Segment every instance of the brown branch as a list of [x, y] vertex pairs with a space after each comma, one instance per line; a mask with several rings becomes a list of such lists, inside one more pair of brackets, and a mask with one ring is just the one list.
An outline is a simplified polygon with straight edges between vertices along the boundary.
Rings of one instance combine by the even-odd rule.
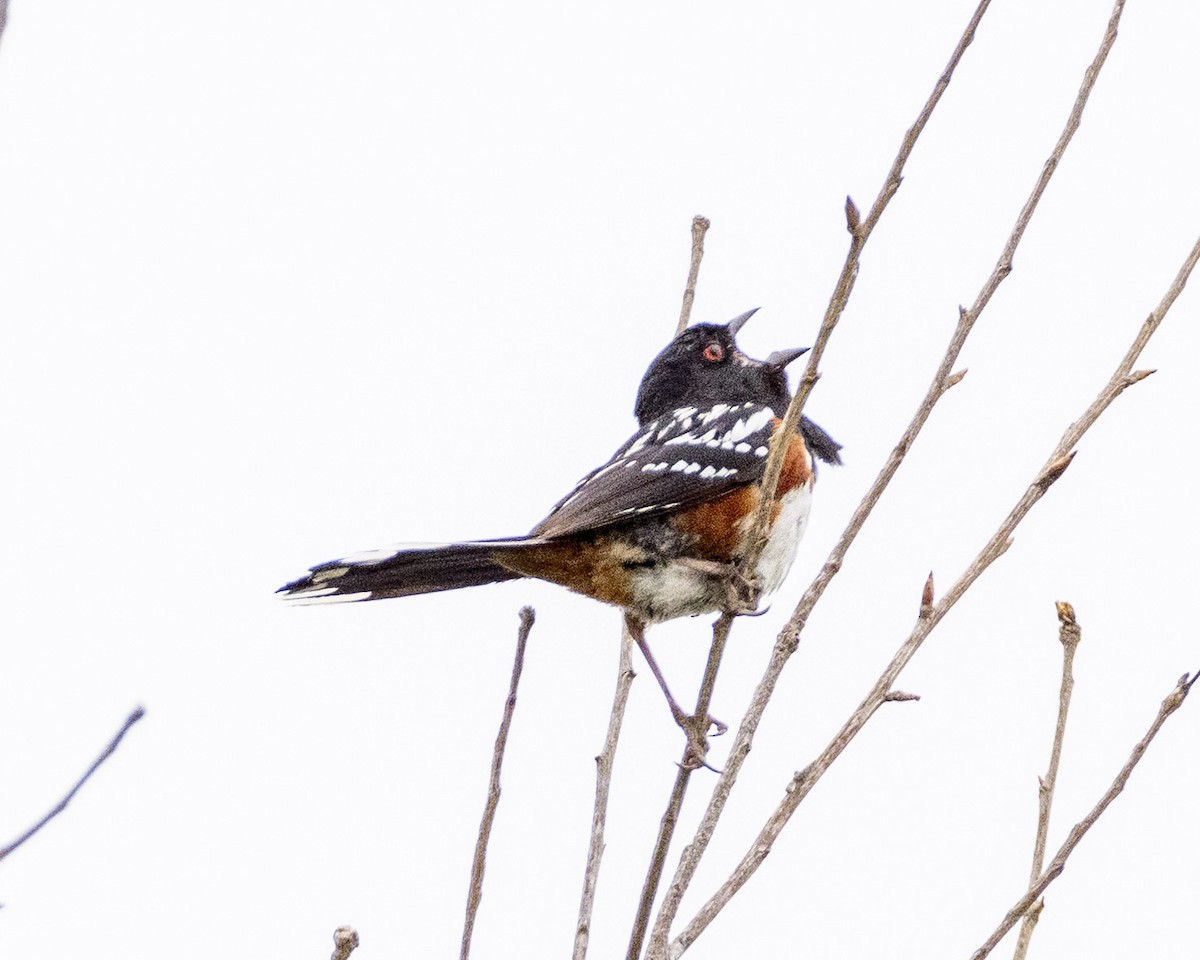
[[1046, 889], [1062, 872], [1069, 857], [1082, 839], [1108, 807], [1124, 789], [1132, 772], [1144, 755], [1149, 745], [1166, 721], [1183, 703], [1200, 673], [1190, 677], [1186, 674], [1181, 677], [1174, 688], [1162, 702], [1158, 713], [1145, 736], [1135, 745], [1129, 758], [1099, 801], [1085, 817], [1073, 827], [1066, 839], [1046, 868], [1007, 914], [1004, 919], [984, 944], [971, 956], [971, 960], [983, 960], [993, 950], [1008, 931], [1035, 905]]
[[[640, 954], [653, 904], [690, 776], [695, 766], [690, 737], [663, 815], [635, 916], [627, 956], [632, 960], [636, 960]], [[698, 724], [706, 721], [695, 718], [707, 718], [709, 705], [731, 620], [723, 616], [714, 626], [713, 641], [698, 695], [697, 708], [693, 718]], [[707, 218], [698, 215], [693, 218], [691, 258], [688, 280], [684, 291], [682, 312], [674, 335], [679, 335], [689, 322], [699, 270], [703, 255], [703, 240], [711, 224]], [[708, 728], [706, 722], [696, 739], [703, 740]]]
[[[643, 888], [626, 956], [627, 960], [636, 960], [640, 955], [654, 902], [691, 773], [698, 768], [690, 740], [685, 748], [665, 811], [662, 818]], [[724, 614], [714, 623], [712, 644], [698, 695], [693, 721], [700, 726], [700, 739], [707, 730], [710, 704], [716, 677], [733, 620], [732, 615]]]
[[144, 716], [145, 710], [139, 705], [128, 716], [116, 734], [83, 775], [56, 806], [24, 833], [8, 845], [0, 849], [0, 862], [33, 836], [55, 817], [63, 812], [78, 792], [107, 758], [113, 754], [130, 728]]
[[[1063, 473], [1057, 466], [1118, 395], [1144, 377], [1132, 375], [1132, 364], [1183, 288], [1200, 256], [1200, 243], [1198, 239], [1163, 299], [1143, 324], [1129, 350], [1104, 388], [1082, 416], [1068, 427], [1047, 462], [985, 546], [950, 589], [916, 625], [863, 701], [816, 761], [795, 777], [787, 788], [785, 796], [735, 870], [672, 943], [672, 956], [679, 956], [762, 864], [778, 834], [823, 774], [849, 744], [888, 696], [896, 679], [930, 633], [979, 576], [1010, 547], [1016, 527]], [[697, 831], [697, 839], [687, 849], [679, 869], [694, 859], [693, 848], [702, 836], [706, 843], [714, 822], [707, 811]], [[714, 790], [713, 807], [736, 757], [744, 760], [745, 754], [739, 748], [741, 729], [725, 771]], [[796, 643], [795, 635], [786, 630], [783, 636]], [[769, 671], [778, 664], [774, 655]]]
[[[970, 309], [959, 308], [959, 318], [945, 354], [920, 405], [877, 478], [862, 499], [818, 575], [806, 591], [777, 640], [765, 672], [737, 732], [725, 766], [692, 842], [684, 851], [656, 921], [651, 943], [651, 956], [665, 955], [668, 931], [683, 896], [708, 845], [739, 772], [750, 751], [755, 732], [786, 663], [799, 645], [799, 637], [815, 604], [842, 566], [843, 559], [940, 399], [962, 376], [953, 367], [973, 326], [1002, 281], [1010, 274], [1013, 255], [1044, 191], [1074, 133], [1097, 76], [1116, 38], [1116, 28], [1125, 0], [1118, 0], [1097, 54], [1089, 66], [1064, 129], [1020, 213], [996, 265]], [[858, 240], [899, 185], [899, 168], [970, 41], [988, 3], [984, 0], [976, 10], [918, 123], [911, 129], [866, 223], [854, 230], [850, 252], [817, 341], [823, 346], [841, 309], [835, 310], [843, 289], [847, 296], [857, 268]], [[685, 949], [723, 905], [723, 901], [747, 879], [753, 868], [744, 875], [736, 872], [674, 943]], [[811, 358], [804, 378], [778, 436], [783, 436], [798, 423], [800, 405], [815, 379], [818, 355]], [[941, 617], [931, 615], [919, 624], [927, 633]], [[1007, 548], [1007, 539], [997, 544], [989, 563]], [[858, 213], [848, 204], [848, 223], [853, 229]], [[910, 653], [902, 659], [901, 668], [923, 639], [923, 632]], [[888, 694], [890, 680], [879, 695]], [[945, 605], [948, 595], [933, 610]], [[1066, 450], [1053, 459], [1060, 460]]]
[[[851, 243], [798, 389], [790, 404], [781, 429], [775, 432], [762, 483], [763, 492], [752, 530], [746, 566], [752, 570], [765, 544], [768, 509], [781, 474], [785, 449], [781, 439], [795, 432], [805, 403], [818, 378], [818, 366], [829, 339], [847, 303], [858, 272], [861, 253], [892, 197], [900, 187], [902, 171], [919, 137], [940, 100], [991, 1], [981, 0], [914, 124], [909, 128], [865, 222], [851, 198], [846, 198], [845, 213]], [[685, 851], [660, 911], [651, 940], [650, 953], [655, 956], [664, 952], [670, 924], [706, 846], [752, 739], [766, 701], [758, 699], [764, 688], [762, 683], [740, 728], [725, 769], [714, 791], [705, 819], [692, 844]], [[951, 382], [944, 374], [939, 381], [939, 395], [966, 375], [962, 370]], [[782, 634], [773, 654], [772, 666], [787, 645]], [[843, 553], [858, 531], [855, 527], [839, 544]], [[886, 480], [872, 488], [877, 500]], [[790, 630], [800, 611], [798, 607], [788, 625]], [[765, 693], [768, 698], [775, 682], [772, 678]], [[789, 658], [793, 645], [779, 664]]]
[[572, 956], [573, 960], [582, 960], [586, 955], [590, 934], [595, 895], [603, 852], [607, 808], [617, 745], [628, 699], [635, 674], [632, 667], [632, 639], [626, 629], [621, 638], [617, 683], [603, 750], [596, 758], [596, 788], [591, 833], [583, 887]]
[[752, 558], [756, 559], [765, 545], [769, 511], [782, 469], [787, 445], [782, 441], [796, 431], [806, 402], [819, 377], [819, 364], [829, 339], [845, 308], [857, 278], [861, 253], [873, 231], [902, 182], [902, 173], [919, 137], [948, 86], [956, 69], [990, 4], [990, 0], [980, 1], [917, 119], [907, 131], [882, 187], [864, 222], [851, 198], [847, 196], [844, 210], [851, 243], [816, 339], [809, 352], [804, 374], [784, 418], [782, 428], [775, 432], [762, 483], [763, 491], [750, 542], [753, 546]]
[[[1052, 804], [1065, 733], [1065, 727], [1074, 683], [1072, 669], [1075, 653], [1081, 640], [1081, 631], [1071, 604], [1061, 601], [1055, 604], [1060, 625], [1059, 638], [1063, 648], [1063, 663], [1058, 712], [1050, 760], [1045, 778], [1039, 778], [1038, 801], [1038, 819], [1029, 885], [1035, 884], [1042, 872]], [[1038, 900], [1024, 916], [1013, 960], [1024, 960], [1033, 933], [1043, 908], [1043, 901]]]
[[335, 949], [331, 956], [331, 960], [347, 960], [352, 952], [359, 946], [359, 937], [357, 932], [353, 927], [343, 926], [336, 929], [333, 936]]
[[701, 215], [696, 215], [693, 219], [691, 228], [692, 240], [689, 272], [683, 296], [681, 311], [676, 330], [676, 336], [686, 328], [689, 322], [694, 299], [699, 270], [704, 251], [703, 242], [707, 231], [711, 225], [709, 220]]
[[520, 624], [509, 690], [505, 703], [500, 726], [495, 743], [487, 798], [480, 826], [473, 860], [460, 954], [461, 960], [468, 958], [475, 919], [481, 899], [487, 847], [501, 793], [500, 774], [504, 753], [516, 703], [517, 689], [522, 671], [528, 637], [535, 620], [535, 610], [526, 605], [519, 612]]

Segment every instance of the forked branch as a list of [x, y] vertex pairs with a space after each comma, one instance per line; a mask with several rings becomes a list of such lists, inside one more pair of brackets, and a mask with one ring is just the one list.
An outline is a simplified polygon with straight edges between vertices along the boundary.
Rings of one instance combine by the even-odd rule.
[[[1133, 375], [1132, 365], [1177, 298], [1200, 257], [1200, 243], [1198, 239], [1162, 300], [1143, 324], [1131, 346], [1106, 385], [1080, 418], [1069, 426], [1048, 459], [1011, 511], [971, 564], [925, 616], [918, 616], [917, 623], [866, 697], [815, 762], [796, 775], [786, 789], [785, 797], [773, 812], [746, 854], [725, 883], [713, 894], [681, 934], [671, 942], [671, 956], [676, 957], [691, 944], [762, 863], [783, 828], [816, 783], [888, 697], [897, 678], [938, 623], [986, 569], [1009, 548], [1015, 528], [1065, 471], [1063, 464], [1088, 429], [1125, 389], [1145, 378]], [[729, 764], [718, 785], [718, 791], [729, 772]], [[1023, 906], [1022, 913], [1036, 900], [1036, 895]], [[706, 829], [707, 814], [699, 829]]]
[[[1058, 711], [1050, 759], [1046, 776], [1039, 779], [1038, 796], [1038, 817], [1030, 879], [1030, 887], [1036, 883], [1042, 872], [1051, 810], [1064, 738], [1067, 717], [1074, 684], [1072, 667], [1075, 653], [1081, 640], [1081, 631], [1072, 604], [1060, 601], [1056, 605], [1060, 625], [1059, 639], [1063, 649], [1063, 662]], [[1024, 916], [1013, 960], [1024, 960], [1030, 941], [1043, 907], [1043, 902], [1039, 899]]]
[[1124, 789], [1134, 769], [1141, 760], [1150, 744], [1167, 720], [1183, 703], [1200, 673], [1190, 676], [1186, 674], [1179, 679], [1175, 687], [1162, 702], [1158, 713], [1145, 736], [1135, 745], [1129, 758], [1099, 801], [1085, 817], [1073, 827], [1068, 836], [1049, 864], [1021, 899], [1012, 907], [998, 927], [979, 949], [971, 955], [971, 960], [984, 960], [1016, 922], [1022, 918], [1040, 898], [1048, 887], [1062, 872], [1069, 857], [1082, 839], [1108, 807]]

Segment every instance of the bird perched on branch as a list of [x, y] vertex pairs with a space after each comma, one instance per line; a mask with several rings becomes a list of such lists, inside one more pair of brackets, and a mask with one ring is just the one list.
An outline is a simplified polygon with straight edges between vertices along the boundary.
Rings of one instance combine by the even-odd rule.
[[634, 409], [640, 428], [607, 461], [586, 475], [528, 535], [502, 539], [426, 545], [405, 544], [322, 563], [278, 591], [297, 604], [364, 601], [434, 592], [528, 577], [543, 579], [625, 610], [627, 625], [663, 689], [676, 722], [694, 734], [695, 726], [674, 700], [644, 639], [646, 624], [721, 610], [751, 613], [760, 594], [776, 590], [788, 572], [807, 521], [817, 459], [838, 465], [840, 445], [807, 417], [787, 440], [782, 469], [769, 512], [766, 541], [753, 571], [742, 570], [771, 442], [791, 399], [784, 368], [809, 348], [778, 351], [764, 360], [751, 359], [737, 347], [736, 336], [754, 309], [723, 325], [700, 324], [684, 329], [651, 363], [642, 380]]

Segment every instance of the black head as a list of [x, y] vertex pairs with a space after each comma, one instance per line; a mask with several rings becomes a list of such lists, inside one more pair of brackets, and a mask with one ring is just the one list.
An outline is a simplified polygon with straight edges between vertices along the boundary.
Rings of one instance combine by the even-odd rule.
[[769, 406], [782, 417], [791, 399], [785, 371], [787, 364], [806, 352], [808, 348], [776, 352], [765, 360], [750, 359], [736, 346], [735, 335], [755, 311], [751, 310], [724, 325], [700, 324], [686, 328], [654, 359], [641, 382], [634, 411], [642, 426], [677, 408], [687, 406], [704, 407], [719, 403], [731, 404], [753, 402]]

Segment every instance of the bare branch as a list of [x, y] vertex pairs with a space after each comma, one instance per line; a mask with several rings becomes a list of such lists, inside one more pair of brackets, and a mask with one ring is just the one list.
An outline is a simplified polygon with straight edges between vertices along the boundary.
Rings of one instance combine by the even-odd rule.
[[[1056, 607], [1060, 624], [1059, 639], [1063, 647], [1063, 662], [1058, 714], [1047, 775], [1039, 779], [1038, 800], [1038, 819], [1029, 885], [1034, 885], [1042, 872], [1052, 804], [1065, 732], [1065, 727], [1074, 683], [1072, 671], [1073, 660], [1081, 638], [1081, 629], [1076, 620], [1073, 607], [1065, 601], [1058, 601]], [[1043, 902], [1039, 899], [1024, 917], [1013, 960], [1024, 960], [1035, 927], [1042, 911]]]
[[[846, 198], [845, 215], [852, 241], [802, 378], [779, 431], [775, 432], [762, 483], [763, 494], [754, 522], [746, 565], [752, 570], [764, 546], [769, 507], [780, 478], [785, 450], [781, 439], [794, 433], [807, 398], [818, 378], [818, 364], [828, 341], [845, 307], [857, 275], [861, 252], [900, 183], [902, 170], [928, 120], [940, 100], [991, 1], [981, 0], [913, 126], [908, 129], [883, 185], [864, 223], [851, 197]], [[690, 879], [707, 844], [741, 764], [747, 753], [766, 700], [760, 705], [757, 695], [763, 691], [762, 683], [739, 731], [724, 774], [720, 779], [700, 830], [684, 854], [657, 918], [649, 952], [654, 956], [664, 952], [669, 928]], [[781, 635], [772, 663], [790, 645], [782, 660], [786, 661], [796, 646]], [[775, 687], [772, 679], [765, 695]], [[825, 565], [830, 577], [836, 572]]]
[[775, 433], [762, 481], [763, 495], [760, 499], [751, 538], [750, 569], [765, 545], [768, 517], [782, 470], [787, 444], [783, 441], [795, 432], [806, 402], [819, 377], [819, 365], [828, 341], [846, 306], [858, 274], [861, 252], [902, 181], [902, 171], [919, 137], [948, 86], [955, 70], [969, 45], [973, 42], [976, 30], [990, 4], [990, 0], [981, 0], [916, 121], [907, 131], [882, 187], [865, 220], [861, 223], [859, 213], [851, 198], [847, 196], [845, 211], [851, 243], [816, 339], [809, 352], [804, 374], [783, 420], [782, 428]]
[[[918, 622], [866, 697], [817, 760], [791, 781], [786, 795], [732, 874], [672, 943], [673, 957], [683, 952], [765, 860], [777, 835], [813, 787], [884, 701], [898, 676], [939, 622], [985, 570], [1009, 548], [1013, 531], [1047, 491], [1045, 466], [996, 531], [947, 593], [935, 604], [929, 616]], [[1097, 398], [1077, 421], [1069, 426], [1046, 464], [1055, 465], [1079, 440], [1117, 396], [1130, 386], [1127, 371], [1182, 289], [1200, 257], [1199, 239], [1161, 302], [1140, 329], [1133, 345]], [[740, 729], [733, 750], [694, 840], [681, 860], [680, 870], [694, 857], [693, 848], [702, 839], [707, 842], [716, 819], [709, 816], [719, 800], [722, 804], [729, 791], [722, 793], [735, 759], [742, 760], [750, 746], [741, 747], [743, 731], [751, 718], [748, 714]], [[799, 641], [788, 625], [776, 646], [786, 659]], [[760, 690], [775, 668], [783, 668], [774, 654]], [[757, 690], [752, 709], [761, 705]]]
[[343, 926], [336, 929], [333, 936], [335, 949], [331, 956], [331, 960], [347, 960], [352, 952], [359, 946], [359, 937], [357, 932], [353, 927]]
[[626, 629], [621, 640], [617, 682], [604, 747], [596, 759], [597, 779], [590, 841], [572, 959], [582, 960], [586, 955], [590, 934], [595, 895], [603, 852], [607, 807], [617, 745], [634, 675], [632, 664], [632, 639]]
[[1129, 758], [1103, 796], [1086, 816], [1074, 826], [1048, 866], [1030, 887], [1026, 894], [1016, 903], [986, 942], [971, 956], [971, 960], [983, 960], [995, 948], [1006, 933], [1034, 906], [1046, 889], [1062, 872], [1069, 857], [1082, 839], [1117, 796], [1123, 791], [1133, 770], [1143, 757], [1149, 745], [1166, 721], [1183, 703], [1200, 673], [1190, 678], [1186, 673], [1179, 679], [1175, 687], [1162, 702], [1158, 713], [1145, 736], [1135, 745]]
[[[627, 960], [636, 960], [640, 956], [652, 908], [691, 774], [696, 767], [690, 742], [685, 748], [660, 827], [643, 887], [627, 953]], [[703, 726], [700, 736], [707, 730], [710, 704], [716, 676], [733, 621], [732, 614], [722, 614], [713, 626], [713, 640], [698, 696], [693, 720]]]
[[51, 820], [65, 810], [69, 803], [105, 760], [113, 754], [130, 728], [144, 716], [145, 710], [139, 705], [128, 716], [117, 733], [83, 775], [56, 806], [23, 834], [8, 845], [0, 849], [0, 862], [38, 832]]
[[475, 919], [481, 899], [487, 847], [501, 793], [500, 774], [509, 731], [515, 709], [517, 690], [522, 670], [528, 637], [535, 620], [535, 612], [532, 607], [526, 606], [519, 611], [520, 622], [510, 686], [494, 748], [487, 798], [478, 836], [473, 860], [460, 954], [461, 960], [468, 958]]
[[[651, 942], [651, 956], [665, 956], [669, 928], [683, 896], [708, 845], [742, 765], [750, 751], [755, 732], [786, 663], [799, 644], [799, 637], [815, 604], [840, 569], [845, 556], [953, 377], [954, 365], [973, 326], [1003, 279], [1010, 273], [1013, 254], [1060, 159], [1071, 140], [1100, 69], [1113, 43], [1124, 0], [1118, 0], [1097, 54], [1089, 66], [1064, 129], [1020, 213], [996, 265], [970, 309], [959, 308], [959, 318], [943, 358], [918, 409], [877, 478], [862, 499], [842, 535], [779, 636], [765, 672], [737, 732], [727, 762], [693, 840], [685, 850], [657, 918]], [[873, 209], [852, 241], [845, 266], [833, 296], [804, 377], [776, 439], [794, 430], [799, 420], [801, 406], [816, 377], [816, 363], [851, 288], [864, 235], [868, 235], [900, 181], [900, 170], [915, 140], [974, 35], [974, 31], [989, 4], [981, 1], [918, 121], [909, 132]], [[672, 945], [681, 952], [696, 938], [720, 908], [756, 868], [745, 860]], [[866, 714], [856, 713], [843, 731], [868, 719], [896, 678], [890, 667], [865, 702], [874, 704]], [[964, 586], [1011, 545], [1005, 526], [988, 548], [989, 558]], [[935, 606], [933, 614], [917, 626], [928, 632], [940, 619], [939, 609], [947, 609], [956, 599], [951, 591]], [[923, 632], [909, 653], [900, 652], [892, 665], [904, 666], [925, 637]], [[768, 466], [782, 467], [774, 443]], [[764, 476], [764, 487], [777, 482], [779, 470]], [[799, 801], [823, 770], [806, 787], [787, 799]], [[1065, 454], [1071, 447], [1056, 452], [1053, 462]]]
[[690, 264], [688, 277], [684, 292], [680, 316], [676, 330], [676, 336], [685, 329], [689, 322], [693, 303], [700, 265], [703, 255], [703, 243], [706, 233], [710, 226], [710, 221], [703, 216], [698, 215], [693, 218], [692, 225], [692, 240]]
[[[732, 874], [671, 945], [677, 957], [690, 944], [757, 869], [770, 850], [774, 840], [819, 779], [882, 704], [898, 676], [934, 628], [974, 582], [1011, 544], [1011, 533], [1046, 492], [1045, 466], [967, 569], [935, 605], [927, 618], [919, 620], [865, 699], [815, 762], [789, 784], [788, 792]], [[1163, 299], [1140, 329], [1132, 347], [1086, 413], [1067, 429], [1046, 465], [1053, 465], [1077, 442], [1116, 397], [1130, 385], [1127, 373], [1140, 351], [1182, 289], [1200, 257], [1199, 239]], [[741, 748], [742, 734], [750, 718], [748, 713], [710, 804], [680, 867], [693, 856], [691, 851], [703, 835], [705, 842], [711, 836], [710, 811], [729, 794], [720, 795], [736, 759], [743, 760], [750, 743]], [[788, 643], [798, 644], [798, 636], [790, 631], [790, 623], [775, 647], [789, 657]], [[775, 668], [783, 669], [774, 654], [760, 690]], [[760, 704], [760, 692], [756, 691], [752, 710]]]

